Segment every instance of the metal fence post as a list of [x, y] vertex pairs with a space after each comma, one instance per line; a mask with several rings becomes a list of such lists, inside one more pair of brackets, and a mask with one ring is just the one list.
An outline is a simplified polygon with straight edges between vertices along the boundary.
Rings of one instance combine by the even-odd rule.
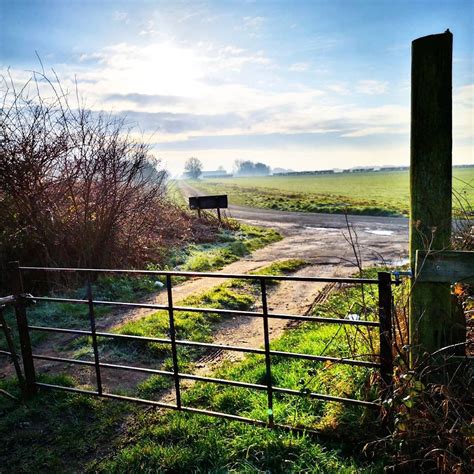
[[260, 278], [262, 303], [264, 334], [265, 361], [266, 365], [267, 399], [268, 397], [268, 417], [269, 423], [271, 426], [274, 422], [273, 409], [273, 393], [271, 369], [270, 341], [269, 337], [268, 314], [268, 309], [266, 289], [266, 283], [265, 278]]
[[100, 396], [103, 392], [102, 383], [98, 346], [97, 339], [94, 308], [92, 293], [92, 288], [91, 283], [88, 277], [87, 283], [87, 287], [88, 309], [90, 323], [92, 343], [94, 355], [97, 389]]
[[12, 292], [15, 297], [15, 310], [17, 325], [19, 336], [25, 379], [25, 384], [24, 397], [29, 398], [37, 393], [36, 378], [28, 325], [25, 302], [23, 297], [24, 289], [18, 260], [8, 264], [11, 277]]
[[176, 340], [176, 335], [174, 323], [174, 311], [173, 307], [172, 286], [172, 282], [171, 275], [167, 274], [166, 277], [167, 286], [168, 304], [169, 323], [171, 344], [172, 352], [173, 368], [175, 385], [176, 399], [177, 408], [181, 410], [181, 401], [180, 388], [179, 371]]
[[15, 370], [22, 393], [25, 393], [25, 382], [19, 361], [19, 358], [16, 352], [14, 343], [10, 328], [8, 327], [7, 322], [4, 316], [3, 312], [3, 308], [0, 304], [0, 324], [3, 328], [4, 334], [10, 354]]
[[381, 377], [384, 385], [385, 399], [389, 396], [392, 390], [393, 376], [392, 336], [392, 297], [391, 274], [387, 272], [378, 272], [379, 313], [380, 327], [380, 349]]

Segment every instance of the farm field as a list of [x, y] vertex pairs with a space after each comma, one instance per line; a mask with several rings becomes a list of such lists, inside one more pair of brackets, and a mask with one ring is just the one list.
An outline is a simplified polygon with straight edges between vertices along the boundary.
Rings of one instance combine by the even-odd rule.
[[[393, 171], [391, 172], [368, 172], [353, 174], [346, 173], [333, 175], [281, 176], [208, 179], [190, 182], [191, 185], [209, 194], [228, 193], [231, 204], [273, 209], [277, 210], [328, 213], [343, 213], [369, 215], [383, 215], [388, 216], [409, 215], [409, 171]], [[464, 206], [469, 203], [472, 209], [474, 202], [474, 168], [455, 168], [453, 172], [453, 184], [455, 197], [453, 201], [454, 208], [459, 210], [458, 197]]]

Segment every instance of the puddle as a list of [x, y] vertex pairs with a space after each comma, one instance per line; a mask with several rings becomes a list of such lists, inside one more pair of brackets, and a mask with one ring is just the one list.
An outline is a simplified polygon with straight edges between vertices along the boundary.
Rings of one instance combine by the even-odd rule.
[[371, 229], [367, 228], [366, 227], [365, 232], [376, 235], [385, 236], [389, 236], [393, 234], [394, 232], [394, 231], [378, 229]]
[[387, 263], [391, 266], [399, 267], [407, 265], [410, 261], [409, 258], [399, 258], [401, 259], [392, 260]]
[[305, 226], [305, 228], [309, 230], [313, 230], [327, 232], [338, 232], [338, 234], [341, 230], [341, 229], [329, 227], [321, 227]]

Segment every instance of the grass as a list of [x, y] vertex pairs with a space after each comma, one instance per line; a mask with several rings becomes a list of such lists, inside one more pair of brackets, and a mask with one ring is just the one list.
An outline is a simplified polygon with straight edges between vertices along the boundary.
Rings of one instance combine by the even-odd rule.
[[[135, 277], [102, 275], [92, 286], [93, 295], [95, 299], [107, 301], [136, 301], [160, 288], [157, 284], [162, 279], [155, 277]], [[70, 303], [39, 302], [36, 304], [28, 307], [27, 311], [29, 323], [32, 325], [82, 329], [89, 329], [88, 310], [86, 305]], [[87, 298], [86, 290], [84, 286], [71, 290], [57, 290], [53, 296], [82, 299]], [[44, 332], [31, 331], [30, 336], [33, 346], [39, 344], [47, 338], [48, 334]], [[110, 307], [102, 306], [95, 306], [95, 316], [99, 318], [111, 312]], [[6, 318], [12, 328], [16, 327], [12, 308], [8, 307], [5, 312]], [[0, 347], [5, 347], [4, 332], [0, 332]], [[16, 340], [18, 336], [14, 330], [13, 334]]]
[[[274, 410], [276, 421], [311, 426], [330, 436], [317, 438], [306, 435], [289, 433], [278, 429], [270, 430], [200, 415], [140, 409], [110, 401], [88, 399], [82, 395], [42, 392], [28, 408], [0, 398], [0, 409], [4, 414], [0, 421], [2, 444], [0, 448], [0, 463], [15, 472], [29, 472], [40, 469], [54, 472], [84, 470], [90, 472], [269, 472], [277, 473], [295, 472], [337, 473], [383, 472], [384, 459], [369, 460], [361, 454], [363, 444], [378, 435], [376, 415], [360, 407], [322, 402], [304, 397], [298, 398], [276, 395]], [[373, 370], [353, 368], [339, 364], [318, 363], [299, 360], [277, 358], [271, 362], [274, 385], [302, 390], [310, 390], [369, 399], [377, 398]], [[272, 349], [316, 353], [336, 356], [371, 350], [365, 337], [338, 330], [338, 326], [306, 323], [284, 333], [279, 339], [272, 341]], [[266, 393], [211, 384], [197, 383], [183, 393], [183, 402], [188, 405], [266, 419]], [[376, 309], [371, 292], [349, 287], [332, 295], [316, 314], [338, 317], [356, 312], [365, 318], [372, 318]], [[257, 383], [265, 382], [264, 364], [261, 356], [250, 355], [240, 362], [228, 363], [211, 375]], [[154, 394], [156, 380], [150, 379], [141, 386], [142, 393]], [[50, 411], [43, 407], [46, 402], [52, 405]], [[365, 310], [362, 300], [374, 311]], [[25, 422], [29, 436], [24, 436]], [[92, 440], [90, 448], [85, 447], [88, 440]]]
[[[185, 298], [175, 304], [182, 306], [249, 311], [253, 307], [259, 297], [259, 286], [248, 280], [230, 280], [203, 292]], [[165, 369], [172, 367], [169, 344], [163, 344], [154, 342], [128, 341], [120, 341], [107, 338], [100, 338], [100, 344], [108, 354], [112, 354], [115, 359], [126, 360], [144, 358]], [[182, 311], [175, 311], [174, 320], [177, 339], [190, 340], [204, 342], [210, 341], [215, 324], [223, 320], [224, 316], [210, 312], [199, 313]], [[112, 328], [112, 332], [144, 337], [168, 337], [169, 331], [169, 317], [167, 311], [157, 311], [143, 318], [128, 322], [116, 328]], [[277, 262], [270, 265], [261, 270], [263, 274], [281, 275], [293, 272], [305, 265], [304, 261], [295, 259]], [[184, 369], [190, 367], [194, 361], [204, 352], [200, 348], [180, 347], [178, 354], [180, 367]], [[92, 358], [91, 343], [90, 338], [77, 338], [70, 347], [75, 348], [75, 357], [86, 358]], [[156, 376], [139, 388], [143, 393], [150, 393], [150, 388], [157, 387], [161, 388], [169, 386], [168, 381]]]
[[[165, 270], [172, 269], [194, 271], [206, 271], [217, 270], [228, 264], [233, 262], [255, 250], [282, 239], [281, 235], [276, 230], [242, 224], [234, 231], [222, 229], [217, 236], [216, 242], [204, 244], [193, 244], [170, 253], [168, 263], [161, 267], [150, 264], [146, 269], [153, 270]], [[109, 301], [123, 301], [134, 302], [163, 288], [164, 278], [159, 276], [129, 276], [101, 275], [92, 287], [94, 299]], [[87, 306], [78, 304], [41, 302], [28, 309], [29, 324], [43, 326], [53, 325], [57, 327], [83, 329], [89, 329]], [[86, 298], [86, 287], [80, 286], [73, 290], [57, 290], [54, 295], [72, 298]], [[32, 344], [37, 345], [49, 337], [48, 333], [31, 331]], [[112, 311], [110, 307], [102, 306], [96, 306], [95, 311], [96, 318], [100, 318]], [[5, 311], [6, 318], [12, 328], [15, 327], [13, 312], [10, 308]], [[6, 348], [3, 332], [0, 332], [0, 348]], [[17, 335], [13, 333], [16, 340]]]
[[177, 181], [173, 179], [168, 181], [166, 192], [167, 197], [171, 202], [179, 207], [184, 208], [188, 208], [188, 203], [180, 191], [177, 185]]
[[240, 224], [240, 228], [237, 232], [221, 231], [217, 244], [205, 244], [190, 246], [185, 249], [185, 257], [184, 262], [177, 268], [184, 271], [206, 271], [219, 269], [258, 249], [282, 239], [281, 235], [273, 229], [257, 227], [244, 224]]
[[[56, 473], [81, 471], [84, 462], [106, 449], [109, 439], [117, 432], [125, 417], [135, 412], [136, 407], [123, 403], [109, 402], [84, 395], [69, 394], [65, 392], [45, 391], [26, 404], [16, 402], [0, 397], [0, 431], [1, 435], [0, 452], [0, 468], [1, 472], [16, 473], [47, 472]], [[75, 381], [65, 376], [46, 377], [42, 376], [40, 381], [66, 386], [73, 386]], [[17, 386], [11, 381], [0, 380], [0, 388], [18, 395]]]
[[[289, 211], [332, 213], [340, 213], [394, 216], [409, 214], [409, 175], [407, 170], [399, 172], [382, 172], [346, 173], [330, 175], [280, 176], [213, 179], [194, 181], [190, 184], [210, 194], [227, 193], [232, 204]], [[455, 191], [466, 202], [474, 202], [474, 168], [454, 168], [453, 173], [453, 186]], [[454, 200], [454, 209], [458, 205]]]
[[[107, 460], [94, 464], [94, 469], [100, 472], [129, 472], [139, 468], [159, 472], [173, 472], [194, 470], [198, 472], [381, 472], [383, 461], [369, 462], [359, 455], [362, 445], [378, 431], [375, 415], [362, 408], [318, 401], [303, 397], [299, 399], [275, 395], [274, 415], [278, 422], [309, 426], [332, 435], [333, 441], [322, 443], [308, 436], [294, 435], [277, 430], [271, 431], [216, 419], [179, 413], [151, 414], [144, 417], [140, 423], [129, 431], [120, 442], [120, 448]], [[377, 396], [373, 371], [341, 365], [278, 358], [272, 361], [272, 376], [274, 385], [302, 390], [309, 390], [375, 400]], [[293, 352], [320, 353], [336, 356], [348, 355], [354, 351], [368, 351], [366, 340], [340, 331], [335, 327], [307, 323], [288, 332], [271, 344], [273, 349]], [[266, 419], [266, 394], [239, 388], [197, 383], [183, 395], [183, 402], [187, 405], [262, 419]], [[242, 362], [228, 363], [215, 372], [213, 376], [255, 383], [265, 383], [264, 363], [261, 356], [250, 355]], [[349, 288], [333, 296], [317, 311], [337, 317], [351, 312], [361, 303], [362, 295], [358, 288]], [[372, 294], [366, 293], [364, 298], [369, 306], [373, 307]], [[348, 337], [353, 340], [352, 349], [347, 346]], [[370, 311], [363, 317], [372, 318]]]

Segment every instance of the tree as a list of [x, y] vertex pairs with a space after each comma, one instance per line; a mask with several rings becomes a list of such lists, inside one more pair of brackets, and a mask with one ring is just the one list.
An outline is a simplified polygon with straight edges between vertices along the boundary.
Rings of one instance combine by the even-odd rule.
[[255, 163], [249, 160], [236, 160], [234, 164], [235, 171], [236, 175], [241, 176], [264, 175], [270, 175], [270, 167], [261, 162]]
[[270, 167], [264, 163], [258, 162], [254, 164], [254, 173], [257, 175], [269, 175], [270, 173]]
[[186, 176], [192, 179], [198, 179], [202, 172], [203, 165], [202, 162], [198, 159], [194, 157], [190, 157], [186, 162], [184, 167]]

